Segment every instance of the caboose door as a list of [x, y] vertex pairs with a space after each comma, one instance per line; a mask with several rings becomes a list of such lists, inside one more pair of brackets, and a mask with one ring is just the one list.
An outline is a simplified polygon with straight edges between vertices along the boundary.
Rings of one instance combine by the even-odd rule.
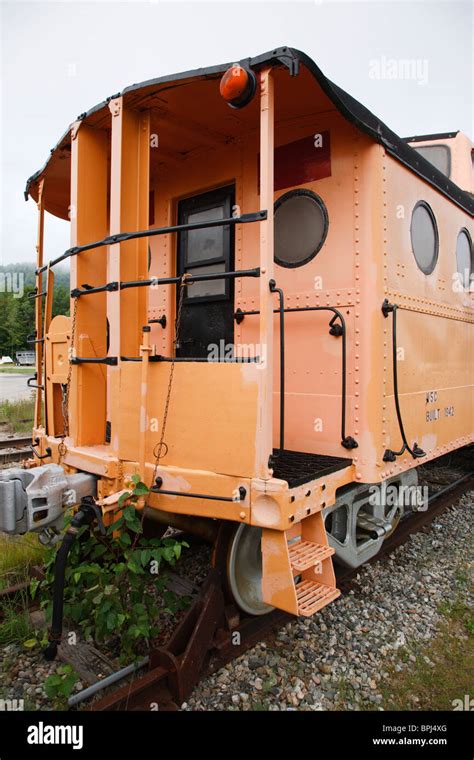
[[[185, 288], [178, 342], [176, 353], [177, 357], [200, 358], [207, 358], [210, 354], [215, 357], [216, 351], [229, 357], [229, 346], [233, 343], [234, 327], [233, 306], [234, 294], [233, 279], [225, 279], [197, 282]], [[234, 245], [233, 226], [226, 226], [200, 229], [180, 233], [178, 239], [178, 275], [185, 273], [196, 274], [232, 271], [234, 264]], [[182, 200], [178, 206], [178, 224], [184, 224], [231, 217], [235, 194], [233, 185]]]

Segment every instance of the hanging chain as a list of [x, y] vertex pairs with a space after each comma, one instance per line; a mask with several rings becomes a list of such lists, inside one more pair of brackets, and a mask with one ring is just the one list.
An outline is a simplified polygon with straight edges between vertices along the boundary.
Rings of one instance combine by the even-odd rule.
[[[153, 450], [155, 457], [154, 469], [151, 486], [154, 484], [157, 470], [161, 459], [168, 450], [167, 444], [164, 442], [172, 389], [176, 355], [176, 351], [178, 347], [183, 303], [186, 284], [186, 279], [190, 276], [189, 273], [184, 273], [181, 278], [180, 283], [180, 290], [177, 313], [175, 323], [175, 327], [174, 350], [171, 363], [168, 385], [167, 393], [163, 415], [160, 440]], [[165, 449], [164, 455], [163, 448]]]
[[71, 334], [69, 352], [69, 364], [65, 390], [62, 395], [62, 403], [63, 429], [64, 431], [61, 437], [61, 441], [58, 447], [59, 459], [59, 463], [60, 465], [67, 451], [67, 447], [65, 443], [65, 437], [69, 435], [69, 403], [72, 374], [72, 361], [74, 349], [77, 315], [78, 298], [74, 298], [73, 314], [71, 324]]

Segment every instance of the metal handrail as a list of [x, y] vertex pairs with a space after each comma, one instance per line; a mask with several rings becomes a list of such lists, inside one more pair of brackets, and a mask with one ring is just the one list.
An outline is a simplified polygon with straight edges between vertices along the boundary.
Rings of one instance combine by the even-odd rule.
[[[292, 307], [283, 309], [283, 313], [291, 313], [309, 311], [330, 311], [335, 315], [330, 322], [331, 333], [337, 337], [342, 336], [342, 387], [341, 391], [342, 399], [341, 426], [341, 444], [344, 448], [349, 449], [357, 448], [359, 443], [351, 436], [346, 436], [346, 412], [347, 394], [346, 390], [347, 356], [346, 327], [344, 316], [336, 307], [320, 306], [312, 307], [306, 306], [304, 307]], [[260, 315], [260, 310], [255, 310], [243, 311], [239, 309], [233, 314], [238, 324], [246, 316]], [[334, 320], [337, 316], [341, 321], [340, 332], [335, 329], [339, 326], [334, 324]], [[281, 315], [281, 305], [279, 308], [272, 311]]]
[[70, 257], [89, 250], [132, 240], [167, 234], [183, 232], [229, 225], [244, 224], [263, 221], [267, 219], [267, 210], [260, 211], [218, 220], [213, 220], [175, 225], [132, 232], [123, 232], [108, 236], [100, 240], [79, 246], [75, 246], [67, 250], [60, 256], [43, 266], [36, 269], [36, 274], [43, 272]]
[[[104, 285], [95, 287], [83, 286], [83, 289], [77, 288], [71, 291], [71, 298], [78, 298], [85, 295], [89, 295], [106, 291], [111, 292], [137, 287], [151, 287], [172, 284], [179, 284], [183, 282], [183, 277], [166, 277], [164, 278], [151, 278], [144, 280], [113, 282], [108, 283]], [[241, 277], [260, 277], [260, 268], [254, 268], [254, 269], [212, 273], [187, 276], [185, 285], [203, 281], [227, 279], [235, 279]]]

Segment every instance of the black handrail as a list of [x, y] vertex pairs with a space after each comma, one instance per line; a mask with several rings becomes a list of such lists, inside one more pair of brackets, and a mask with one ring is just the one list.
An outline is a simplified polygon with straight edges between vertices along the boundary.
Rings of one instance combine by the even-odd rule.
[[[150, 355], [148, 361], [151, 362], [171, 362], [175, 363], [184, 362], [219, 363], [260, 363], [260, 357], [227, 357], [223, 359], [216, 359], [205, 357], [169, 357], [161, 355]], [[142, 357], [121, 356], [120, 358], [122, 362], [142, 362]]]
[[[152, 278], [143, 280], [116, 282], [111, 282], [101, 286], [93, 287], [89, 287], [81, 286], [85, 289], [76, 288], [71, 291], [71, 298], [78, 298], [85, 295], [89, 295], [106, 291], [115, 291], [138, 287], [152, 287], [171, 284], [179, 284], [183, 282], [183, 277], [167, 277], [163, 278]], [[184, 283], [186, 285], [196, 282], [226, 279], [233, 279], [241, 277], [260, 277], [260, 268], [252, 269], [194, 275], [188, 275]]]
[[36, 329], [34, 332], [27, 336], [26, 341], [27, 344], [31, 344], [44, 343], [44, 338], [37, 338], [37, 334]]
[[27, 387], [32, 388], [41, 389], [39, 390], [44, 390], [44, 385], [35, 384], [33, 381], [35, 381], [38, 379], [37, 372], [35, 372], [35, 374], [31, 377], [27, 379]]
[[[346, 378], [347, 366], [346, 355], [347, 351], [346, 338], [346, 326], [344, 316], [336, 307], [320, 306], [312, 307], [306, 306], [304, 307], [298, 307], [284, 308], [284, 313], [289, 313], [309, 311], [330, 311], [341, 320], [341, 332], [334, 329], [338, 327], [334, 323], [334, 317], [330, 323], [330, 330], [331, 334], [342, 337], [342, 391], [341, 434], [341, 444], [344, 448], [349, 449], [357, 448], [359, 443], [351, 436], [346, 436]], [[260, 310], [243, 311], [239, 309], [233, 314], [238, 324], [246, 316], [260, 315]], [[280, 313], [280, 309], [275, 309], [273, 313]]]
[[38, 292], [36, 288], [34, 290], [29, 293], [28, 292], [27, 298], [31, 300], [43, 297], [47, 295], [47, 291], [45, 289], [44, 291]]
[[385, 318], [392, 312], [392, 363], [394, 396], [395, 406], [400, 432], [403, 444], [399, 451], [394, 451], [390, 449], [386, 449], [383, 456], [383, 461], [387, 462], [391, 462], [395, 461], [396, 457], [400, 456], [407, 450], [414, 459], [426, 456], [426, 454], [418, 445], [415, 441], [412, 449], [408, 444], [404, 428], [399, 401], [398, 379], [397, 358], [397, 316], [398, 304], [391, 304], [386, 298], [382, 305], [382, 312]]
[[54, 266], [70, 257], [89, 250], [126, 241], [179, 232], [183, 232], [214, 227], [257, 222], [267, 219], [267, 210], [262, 210], [257, 212], [249, 213], [223, 219], [174, 225], [170, 226], [133, 232], [125, 232], [107, 236], [101, 240], [92, 242], [81, 246], [75, 246], [67, 250], [60, 256], [43, 266], [36, 269], [36, 274], [46, 271], [50, 267]]
[[71, 358], [71, 364], [75, 365], [80, 364], [86, 363], [91, 364], [104, 364], [112, 366], [116, 366], [118, 363], [118, 358], [111, 356], [109, 357], [75, 357]]
[[150, 491], [155, 494], [159, 494], [177, 496], [181, 496], [189, 498], [205, 499], [207, 500], [231, 502], [240, 502], [244, 501], [247, 493], [246, 488], [242, 486], [238, 487], [239, 494], [239, 498], [224, 496], [219, 496], [204, 494], [162, 489], [163, 479], [159, 476], [155, 478], [155, 485], [151, 487]]
[[280, 447], [280, 451], [284, 452], [285, 422], [285, 343], [284, 320], [284, 294], [282, 289], [276, 286], [275, 280], [271, 279], [269, 283], [271, 293], [278, 293], [279, 297], [280, 332]]

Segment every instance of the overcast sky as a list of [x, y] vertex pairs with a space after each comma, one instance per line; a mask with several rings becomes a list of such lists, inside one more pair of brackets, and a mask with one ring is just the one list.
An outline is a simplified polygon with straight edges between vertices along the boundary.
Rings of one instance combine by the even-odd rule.
[[[425, 0], [400, 2], [339, 2], [332, 0], [293, 0], [289, 2], [250, 2], [155, 0], [144, 2], [89, 1], [29, 2], [0, 0], [2, 53], [0, 129], [1, 151], [0, 203], [1, 246], [0, 263], [35, 260], [36, 212], [34, 201], [23, 201], [25, 179], [40, 167], [70, 122], [79, 114], [125, 86], [157, 76], [255, 55], [284, 44], [308, 52], [328, 77], [358, 99], [401, 136], [461, 129], [473, 139], [473, 3]], [[69, 245], [69, 225], [50, 217], [46, 225], [46, 259], [54, 257]], [[388, 78], [401, 60], [414, 61], [414, 78]]]

